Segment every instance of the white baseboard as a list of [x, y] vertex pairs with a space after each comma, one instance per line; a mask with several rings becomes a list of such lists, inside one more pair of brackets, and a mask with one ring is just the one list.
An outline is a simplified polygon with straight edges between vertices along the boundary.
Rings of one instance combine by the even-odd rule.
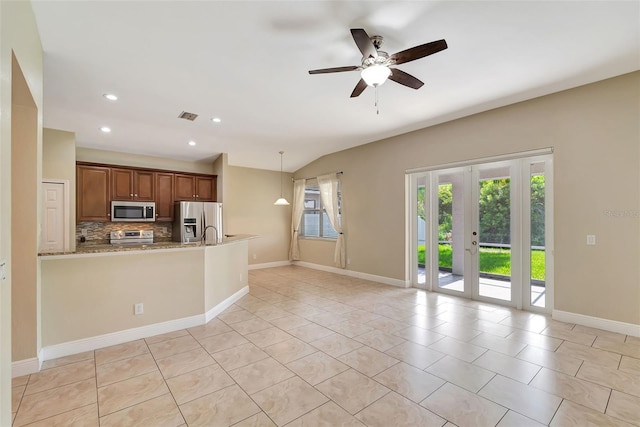
[[303, 267], [325, 271], [333, 273], [362, 279], [399, 287], [406, 288], [411, 284], [407, 281], [396, 279], [365, 273], [333, 267], [316, 264], [302, 261], [293, 261], [292, 264]]
[[609, 331], [633, 336], [640, 337], [640, 325], [628, 323], [590, 316], [569, 312], [557, 310], [553, 310], [552, 317], [553, 319], [569, 323], [579, 324], [585, 326]]
[[278, 267], [291, 265], [291, 261], [276, 261], [278, 262], [273, 262], [257, 264], [250, 264], [248, 267], [249, 270], [253, 270]]
[[38, 372], [40, 369], [40, 361], [38, 357], [26, 359], [20, 361], [12, 362], [12, 378], [18, 377]]
[[207, 323], [228, 308], [245, 295], [249, 294], [249, 286], [246, 286], [241, 289], [205, 313], [205, 323]]
[[197, 326], [205, 323], [205, 316], [202, 314], [139, 327], [73, 341], [47, 346], [42, 349], [42, 356], [43, 360], [48, 360], [97, 349], [136, 340], [143, 338]]
[[[188, 317], [144, 326], [68, 342], [53, 345], [45, 347], [41, 350], [41, 360], [48, 360], [119, 344], [144, 338], [188, 328], [198, 326], [206, 323], [230, 306], [236, 301], [249, 292], [249, 287], [246, 286], [205, 313]], [[34, 373], [38, 371], [39, 366], [37, 364]]]

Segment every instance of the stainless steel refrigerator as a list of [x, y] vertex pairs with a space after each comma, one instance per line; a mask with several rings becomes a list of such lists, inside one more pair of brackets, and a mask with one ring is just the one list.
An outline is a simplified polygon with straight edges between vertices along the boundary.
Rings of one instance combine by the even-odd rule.
[[175, 202], [174, 207], [174, 218], [172, 234], [174, 241], [185, 243], [197, 243], [201, 242], [212, 243], [221, 243], [223, 238], [222, 209], [222, 203], [212, 202]]

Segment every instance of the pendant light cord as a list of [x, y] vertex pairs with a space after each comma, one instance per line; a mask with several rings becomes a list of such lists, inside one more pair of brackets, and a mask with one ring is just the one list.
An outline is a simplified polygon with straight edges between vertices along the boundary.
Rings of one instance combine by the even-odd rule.
[[281, 184], [281, 192], [280, 197], [283, 198], [283, 182], [282, 178], [283, 174], [283, 155], [284, 151], [280, 151], [279, 153], [281, 157], [281, 174], [280, 178]]

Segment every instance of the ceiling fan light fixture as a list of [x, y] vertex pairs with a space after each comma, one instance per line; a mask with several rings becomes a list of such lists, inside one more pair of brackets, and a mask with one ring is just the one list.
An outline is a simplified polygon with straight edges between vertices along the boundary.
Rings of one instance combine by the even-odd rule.
[[361, 73], [361, 78], [370, 86], [376, 87], [382, 85], [388, 78], [391, 74], [391, 70], [385, 65], [377, 64], [373, 64], [363, 69]]

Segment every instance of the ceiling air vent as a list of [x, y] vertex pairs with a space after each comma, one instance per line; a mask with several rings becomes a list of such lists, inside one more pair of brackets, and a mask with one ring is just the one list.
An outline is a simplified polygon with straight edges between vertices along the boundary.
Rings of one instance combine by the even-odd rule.
[[178, 118], [185, 119], [190, 121], [194, 121], [198, 116], [198, 115], [194, 113], [191, 113], [184, 111], [179, 114]]

